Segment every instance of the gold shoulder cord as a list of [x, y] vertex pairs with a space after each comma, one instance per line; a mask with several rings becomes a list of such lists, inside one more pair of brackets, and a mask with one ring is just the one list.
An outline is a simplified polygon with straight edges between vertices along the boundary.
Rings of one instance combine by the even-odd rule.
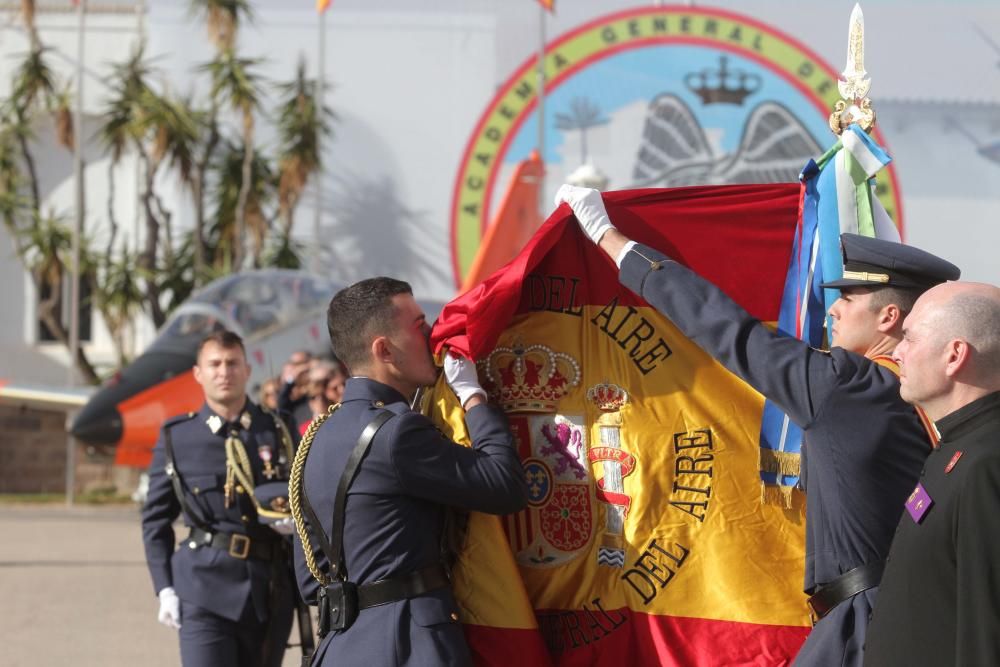
[[[225, 439], [225, 446], [227, 473], [227, 490], [232, 488], [232, 477], [235, 477], [246, 490], [257, 511], [258, 515], [274, 519], [283, 519], [289, 515], [285, 512], [277, 511], [262, 507], [254, 494], [255, 486], [253, 480], [252, 467], [245, 449], [244, 443], [235, 436], [231, 435]], [[273, 419], [288, 460], [293, 460], [294, 454], [291, 437], [284, 422], [273, 413], [268, 412]]]
[[340, 407], [339, 403], [330, 407], [327, 413], [314, 418], [307, 429], [300, 443], [293, 462], [289, 481], [289, 498], [292, 514], [297, 532], [303, 544], [303, 551], [307, 566], [315, 579], [324, 587], [332, 581], [319, 568], [315, 560], [314, 549], [302, 510], [302, 480], [305, 463], [316, 433], [322, 424]]

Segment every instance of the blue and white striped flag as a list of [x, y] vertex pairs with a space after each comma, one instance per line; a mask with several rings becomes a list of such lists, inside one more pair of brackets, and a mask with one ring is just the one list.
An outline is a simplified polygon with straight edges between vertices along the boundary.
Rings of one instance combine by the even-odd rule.
[[[839, 290], [820, 288], [820, 283], [841, 279], [843, 268], [839, 236], [846, 232], [899, 241], [898, 230], [874, 194], [874, 176], [892, 160], [858, 125], [851, 125], [843, 133], [838, 142], [816, 161], [810, 160], [800, 174], [801, 189], [800, 216], [794, 237], [792, 254], [784, 289], [778, 324], [779, 333], [801, 339], [816, 347], [823, 346], [823, 324], [829, 308], [839, 296]], [[802, 430], [768, 399], [764, 407], [760, 437], [763, 496], [766, 501], [789, 505], [792, 490], [799, 481]]]

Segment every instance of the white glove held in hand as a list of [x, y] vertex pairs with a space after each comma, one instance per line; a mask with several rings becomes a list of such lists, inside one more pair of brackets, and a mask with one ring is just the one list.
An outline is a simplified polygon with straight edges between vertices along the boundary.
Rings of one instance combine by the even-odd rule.
[[555, 200], [556, 207], [563, 202], [568, 203], [573, 211], [582, 229], [596, 245], [607, 231], [615, 228], [611, 222], [604, 205], [601, 194], [598, 190], [563, 184], [557, 192]]
[[296, 531], [295, 519], [291, 517], [286, 518], [283, 518], [268, 524], [270, 528], [279, 534], [284, 536], [293, 535]]
[[486, 399], [486, 393], [479, 384], [475, 363], [463, 357], [455, 356], [449, 352], [445, 357], [443, 367], [447, 383], [452, 389], [463, 406], [473, 396], [478, 394]]
[[158, 592], [159, 604], [158, 621], [166, 626], [176, 630], [180, 629], [181, 625], [180, 608], [180, 602], [175, 590], [171, 587], [166, 587]]

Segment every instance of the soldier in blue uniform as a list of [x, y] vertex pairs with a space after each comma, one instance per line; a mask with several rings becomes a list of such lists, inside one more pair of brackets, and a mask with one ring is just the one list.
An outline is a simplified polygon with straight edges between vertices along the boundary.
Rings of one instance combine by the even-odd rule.
[[803, 472], [807, 501], [805, 590], [818, 621], [796, 659], [797, 666], [861, 665], [866, 630], [890, 542], [905, 501], [931, 448], [930, 439], [916, 411], [899, 397], [899, 377], [879, 360], [890, 354], [901, 338], [902, 321], [920, 293], [936, 284], [959, 278], [959, 270], [952, 264], [916, 248], [855, 235], [843, 234], [844, 279], [826, 285], [842, 292], [830, 311], [834, 323], [830, 353], [816, 350], [800, 340], [775, 334], [714, 286], [656, 250], [629, 240], [612, 225], [598, 191], [563, 185], [555, 201], [569, 203], [586, 234], [620, 266], [620, 281], [669, 318], [686, 336], [777, 405], [804, 431]]
[[[381, 666], [470, 665], [471, 659], [450, 585], [442, 547], [449, 507], [498, 514], [518, 512], [528, 501], [524, 476], [504, 413], [487, 404], [472, 361], [446, 356], [445, 375], [463, 407], [472, 447], [461, 446], [444, 437], [427, 418], [409, 408], [416, 390], [434, 383], [438, 374], [428, 344], [429, 327], [407, 283], [389, 278], [373, 278], [351, 286], [336, 294], [329, 305], [328, 323], [333, 350], [351, 371], [340, 407], [320, 426], [311, 445], [307, 433], [292, 478], [293, 504], [302, 460], [302, 494], [319, 526], [297, 522], [308, 550], [296, 539], [296, 568], [301, 593], [308, 602], [321, 604], [320, 618], [339, 616], [343, 610], [332, 600], [345, 589], [355, 590], [356, 619], [325, 635], [312, 664]], [[344, 485], [341, 550], [333, 546], [332, 560], [342, 560], [336, 574], [319, 542], [325, 538], [334, 543], [334, 510], [339, 485]], [[353, 476], [344, 474], [362, 433], [375, 433]], [[338, 572], [348, 580], [331, 594], [316, 578], [335, 579]], [[375, 418], [388, 419], [379, 427]]]
[[[277, 531], [261, 523], [259, 515], [272, 513], [254, 500], [254, 487], [287, 478], [294, 443], [276, 417], [249, 401], [245, 392], [249, 371], [242, 342], [238, 335], [223, 330], [207, 337], [199, 347], [193, 375], [204, 391], [205, 403], [198, 412], [171, 418], [164, 425], [154, 451], [147, 500], [142, 512], [142, 529], [147, 563], [160, 604], [159, 621], [179, 631], [181, 659], [184, 667], [268, 667], [280, 665], [291, 624], [294, 589], [289, 567], [287, 545]], [[190, 532], [175, 549], [174, 521], [182, 512]]]

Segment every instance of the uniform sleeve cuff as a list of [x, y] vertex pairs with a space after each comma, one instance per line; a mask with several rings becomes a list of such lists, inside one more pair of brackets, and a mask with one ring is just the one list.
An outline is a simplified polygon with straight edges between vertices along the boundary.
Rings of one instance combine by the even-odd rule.
[[624, 260], [629, 251], [636, 245], [636, 241], [630, 239], [624, 246], [615, 259], [616, 264], [618, 267], [620, 269]]

